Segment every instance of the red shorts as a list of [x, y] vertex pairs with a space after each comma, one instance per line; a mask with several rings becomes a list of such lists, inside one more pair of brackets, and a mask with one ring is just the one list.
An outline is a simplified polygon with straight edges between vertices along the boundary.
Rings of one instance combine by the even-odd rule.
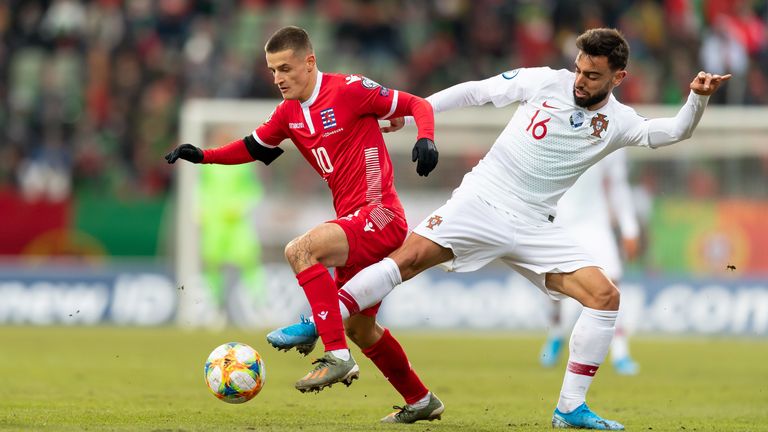
[[[344, 267], [336, 267], [335, 272], [335, 281], [339, 289], [356, 274], [366, 267], [380, 261], [402, 245], [408, 232], [407, 223], [402, 215], [379, 205], [370, 205], [361, 208], [353, 214], [336, 219], [327, 222], [338, 224], [345, 232], [349, 247], [348, 259]], [[379, 308], [380, 303], [359, 312], [368, 316], [375, 316]]]

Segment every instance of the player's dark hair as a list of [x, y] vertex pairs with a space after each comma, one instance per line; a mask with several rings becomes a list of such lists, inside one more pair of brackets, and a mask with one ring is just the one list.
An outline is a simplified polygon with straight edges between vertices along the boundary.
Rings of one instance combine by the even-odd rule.
[[594, 28], [586, 31], [579, 36], [576, 41], [577, 48], [589, 56], [603, 56], [607, 57], [609, 65], [613, 71], [626, 69], [629, 56], [629, 46], [625, 38], [618, 30], [611, 28]]
[[297, 53], [308, 53], [313, 51], [312, 45], [310, 41], [308, 33], [304, 29], [294, 26], [287, 26], [277, 31], [270, 37], [265, 46], [266, 53], [274, 53], [290, 49]]

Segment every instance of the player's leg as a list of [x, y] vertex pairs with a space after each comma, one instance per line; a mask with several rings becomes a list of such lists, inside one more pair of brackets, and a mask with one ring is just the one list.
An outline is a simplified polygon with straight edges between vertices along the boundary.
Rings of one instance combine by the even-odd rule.
[[[335, 287], [339, 288], [363, 268], [379, 261], [388, 255], [403, 243], [407, 233], [407, 223], [403, 217], [397, 214], [397, 209], [389, 209], [374, 204], [362, 208], [351, 214], [331, 222], [340, 237], [343, 233], [345, 249], [343, 260], [339, 257], [335, 263]], [[267, 335], [267, 340], [276, 348], [286, 350], [296, 347], [298, 351], [306, 355], [313, 349], [317, 336], [315, 322], [321, 323], [313, 317], [310, 321], [303, 319], [298, 323], [278, 329]], [[339, 308], [338, 291], [334, 291], [335, 305]]]
[[[389, 257], [364, 269], [353, 276], [337, 293], [338, 305], [343, 319], [378, 304], [392, 289], [402, 282], [401, 271], [409, 279], [425, 269], [448, 260], [453, 256], [450, 249], [444, 248], [429, 240], [416, 234], [411, 234], [402, 246]], [[300, 322], [277, 329], [267, 335], [268, 342], [280, 350], [288, 350], [294, 347], [305, 355], [312, 351], [318, 335], [315, 318], [307, 319], [302, 318]], [[402, 270], [395, 260], [402, 261]]]
[[592, 412], [585, 403], [586, 394], [594, 378], [595, 374], [607, 355], [614, 333], [619, 304], [619, 291], [598, 267], [584, 267], [571, 273], [547, 273], [546, 278], [546, 286], [549, 290], [562, 293], [579, 301], [584, 307], [574, 327], [569, 344], [569, 359], [559, 400], [552, 421], [554, 427], [582, 427], [605, 430], [620, 430], [624, 428], [620, 423], [602, 418]]
[[[396, 256], [400, 258], [405, 273], [411, 277], [419, 272], [451, 257], [451, 251], [441, 247], [427, 239], [416, 235], [411, 235], [400, 249], [392, 254], [392, 258], [387, 258], [366, 268], [355, 275], [338, 293], [336, 307], [346, 311], [348, 316], [379, 303], [391, 290], [401, 282], [401, 271]], [[343, 382], [348, 385], [359, 375], [359, 369], [352, 358], [343, 362], [333, 353], [326, 353], [318, 367], [296, 383], [296, 388], [301, 391], [320, 390], [336, 382]], [[318, 333], [322, 336], [319, 320], [322, 316], [315, 312], [313, 307], [314, 322], [318, 329]], [[411, 253], [403, 251], [409, 243], [413, 245]], [[449, 256], [441, 261], [435, 261], [446, 256], [446, 250]], [[411, 240], [415, 236], [421, 240]], [[324, 372], [325, 368], [333, 372]], [[352, 289], [347, 290], [350, 284]]]
[[387, 423], [413, 423], [417, 421], [439, 419], [444, 409], [443, 403], [432, 393], [424, 385], [412, 367], [402, 347], [389, 330], [382, 327], [375, 321], [375, 307], [354, 315], [345, 321], [347, 335], [376, 366], [404, 399], [405, 405], [397, 411], [385, 417], [381, 421]]
[[[344, 334], [343, 322], [339, 310], [336, 285], [327, 268], [342, 266], [346, 263], [349, 249], [345, 232], [339, 225], [325, 222], [292, 241], [286, 246], [285, 255], [305, 293], [311, 307], [317, 331], [325, 346], [326, 355], [314, 362], [317, 366], [296, 383], [296, 388], [302, 391], [318, 391], [337, 382], [345, 382], [348, 386], [353, 379], [357, 378], [359, 369], [349, 352]], [[322, 386], [317, 385], [318, 379], [322, 379]]]
[[547, 314], [548, 324], [548, 333], [547, 338], [540, 352], [540, 361], [541, 365], [548, 368], [556, 365], [559, 360], [562, 349], [565, 331], [562, 316], [562, 302], [558, 300], [551, 300], [550, 305], [550, 309]]
[[377, 263], [367, 267], [357, 274], [339, 290], [338, 296], [341, 303], [341, 314], [345, 318], [377, 304], [397, 286], [404, 281], [408, 280], [427, 269], [453, 258], [453, 252], [418, 234], [413, 232], [407, 238], [402, 246], [396, 250], [388, 257]]
[[338, 294], [343, 305], [341, 309], [343, 316], [351, 315], [378, 303], [397, 285], [438, 264], [447, 264], [450, 270], [461, 271], [471, 271], [483, 266], [498, 256], [499, 245], [508, 243], [506, 238], [497, 236], [498, 224], [503, 224], [504, 220], [486, 203], [481, 200], [474, 194], [456, 191], [449, 201], [422, 221], [405, 240], [403, 244], [386, 258], [375, 264], [364, 269], [342, 287]]
[[[569, 235], [592, 256], [596, 263], [600, 264], [606, 275], [617, 285], [623, 274], [622, 259], [614, 234], [609, 225], [589, 220], [584, 220], [570, 226]], [[620, 311], [617, 319], [615, 334], [611, 344], [610, 352], [612, 363], [616, 372], [620, 374], [629, 375], [637, 374], [639, 367], [630, 356], [627, 335], [622, 324], [622, 312]]]

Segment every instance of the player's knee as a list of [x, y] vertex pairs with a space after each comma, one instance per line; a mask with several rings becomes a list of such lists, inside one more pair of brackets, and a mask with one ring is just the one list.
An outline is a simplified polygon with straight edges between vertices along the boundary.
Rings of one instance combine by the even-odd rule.
[[617, 287], [612, 282], [601, 286], [593, 292], [592, 301], [593, 305], [589, 307], [600, 310], [618, 310], [620, 302], [620, 293]]
[[292, 261], [294, 256], [295, 256], [295, 250], [296, 246], [295, 243], [298, 239], [292, 239], [285, 247], [284, 252], [284, 256], [286, 260], [289, 264], [293, 265]]
[[296, 272], [297, 272], [311, 265], [318, 260], [314, 259], [314, 254], [310, 247], [309, 243], [303, 235], [290, 241], [286, 246], [284, 250], [284, 255], [287, 261]]

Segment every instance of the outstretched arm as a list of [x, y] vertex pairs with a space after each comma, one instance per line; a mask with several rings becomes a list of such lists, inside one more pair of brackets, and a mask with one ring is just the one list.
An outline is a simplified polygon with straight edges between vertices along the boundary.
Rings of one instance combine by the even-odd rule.
[[[435, 113], [470, 106], [479, 106], [491, 102], [497, 107], [503, 107], [515, 102], [526, 100], [535, 90], [541, 86], [542, 82], [553, 77], [555, 72], [548, 68], [522, 68], [503, 73], [481, 81], [470, 81], [458, 84], [436, 93], [426, 98], [432, 106]], [[382, 128], [382, 132], [392, 132], [401, 128], [405, 124], [413, 124], [413, 119], [407, 117], [404, 121], [394, 119], [390, 121], [390, 125]]]
[[266, 121], [250, 134], [241, 139], [233, 141], [220, 147], [203, 150], [190, 144], [182, 144], [167, 154], [165, 158], [170, 165], [179, 159], [183, 159], [193, 163], [220, 164], [230, 165], [248, 163], [258, 159], [267, 166], [284, 152], [277, 145], [288, 136], [281, 125], [284, 123], [281, 119], [282, 102], [269, 116]]
[[[426, 98], [426, 100], [431, 106], [434, 113], [470, 106], [479, 106], [492, 101], [492, 96], [489, 90], [488, 82], [494, 78], [491, 78], [483, 81], [471, 81], [458, 84], [438, 92]], [[415, 118], [410, 116], [403, 118], [393, 117], [390, 121], [390, 126], [380, 128], [383, 132], [393, 132], [400, 129], [405, 125], [413, 125]]]
[[722, 83], [730, 79], [731, 75], [714, 75], [703, 71], [698, 73], [690, 84], [691, 92], [686, 102], [675, 117], [652, 119], [644, 122], [638, 134], [634, 134], [639, 143], [653, 148], [675, 143], [691, 137], [693, 132], [702, 116], [710, 95], [718, 89]]
[[174, 164], [176, 160], [181, 159], [194, 163], [227, 164], [225, 165], [241, 164], [259, 160], [268, 165], [283, 153], [283, 150], [278, 147], [267, 147], [260, 144], [251, 134], [242, 139], [237, 140], [220, 147], [203, 150], [190, 144], [183, 144], [177, 147], [165, 156], [166, 161], [170, 164]]
[[470, 81], [458, 84], [438, 92], [426, 98], [433, 108], [436, 113], [469, 106], [480, 106], [492, 101], [491, 89], [493, 84], [489, 82], [495, 79], [496, 77], [481, 81]]

